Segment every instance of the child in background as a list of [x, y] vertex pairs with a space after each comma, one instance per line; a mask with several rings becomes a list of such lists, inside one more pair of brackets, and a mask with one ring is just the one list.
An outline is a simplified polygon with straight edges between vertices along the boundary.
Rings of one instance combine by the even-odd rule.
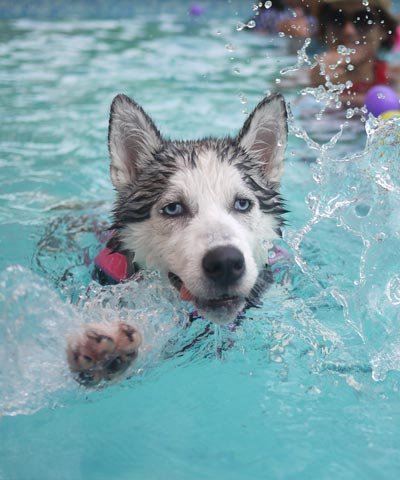
[[364, 98], [366, 93], [372, 86], [380, 84], [391, 85], [396, 78], [390, 65], [378, 56], [379, 52], [383, 50], [389, 50], [393, 47], [397, 25], [397, 21], [390, 13], [390, 2], [386, 0], [369, 0], [368, 5], [364, 5], [360, 0], [321, 0], [317, 13], [320, 40], [329, 48], [318, 57], [319, 65], [311, 71], [311, 83], [315, 86], [325, 83], [327, 79], [335, 84], [347, 84], [346, 88], [340, 97], [345, 106], [360, 107], [364, 105]]

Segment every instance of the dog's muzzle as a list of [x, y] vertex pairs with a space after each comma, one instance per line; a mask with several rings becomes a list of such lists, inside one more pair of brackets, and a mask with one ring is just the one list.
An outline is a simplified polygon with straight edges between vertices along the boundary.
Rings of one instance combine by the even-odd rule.
[[244, 275], [246, 270], [245, 258], [241, 251], [232, 245], [215, 247], [206, 253], [202, 260], [202, 266], [203, 274], [209, 285], [210, 290], [210, 294], [206, 296], [198, 296], [189, 290], [179, 276], [171, 272], [168, 273], [168, 277], [171, 283], [178, 291], [182, 300], [191, 302], [199, 311], [205, 313], [208, 318], [219, 323], [225, 323], [235, 317], [238, 311], [243, 307], [245, 299], [243, 295], [235, 294], [236, 286]]

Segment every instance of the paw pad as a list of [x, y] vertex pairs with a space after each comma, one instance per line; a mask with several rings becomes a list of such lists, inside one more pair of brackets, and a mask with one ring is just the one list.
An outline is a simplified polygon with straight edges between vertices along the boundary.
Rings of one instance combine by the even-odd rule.
[[74, 378], [81, 384], [87, 386], [94, 386], [102, 381], [109, 381], [116, 378], [126, 371], [137, 357], [142, 338], [139, 332], [133, 327], [125, 323], [118, 323], [118, 324], [106, 326], [102, 325], [90, 325], [82, 335], [71, 340], [67, 349], [67, 355], [70, 368], [74, 375]]

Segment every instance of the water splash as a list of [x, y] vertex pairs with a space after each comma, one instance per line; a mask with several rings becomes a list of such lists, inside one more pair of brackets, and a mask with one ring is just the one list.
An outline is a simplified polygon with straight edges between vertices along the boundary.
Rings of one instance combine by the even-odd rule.
[[49, 403], [49, 394], [68, 388], [68, 379], [62, 337], [71, 327], [80, 323], [78, 313], [70, 306], [63, 304], [56, 293], [49, 287], [47, 283], [23, 267], [8, 267], [0, 276], [0, 310], [2, 314], [0, 324], [0, 360], [2, 367], [0, 371], [0, 412], [4, 415], [13, 415], [32, 412]]
[[311, 38], [306, 38], [303, 45], [297, 52], [297, 63], [293, 66], [289, 66], [282, 69], [279, 74], [284, 75], [295, 72], [304, 67], [304, 66], [308, 66], [312, 68], [316, 65], [316, 61], [311, 60], [307, 52], [307, 48], [311, 45]]
[[[296, 125], [292, 126], [293, 131], [319, 154], [314, 170], [316, 189], [308, 195], [307, 202], [311, 212], [310, 220], [299, 230], [287, 233], [287, 240], [295, 253], [295, 261], [321, 294], [332, 296], [340, 307], [343, 320], [358, 337], [366, 360], [371, 363], [373, 379], [383, 378], [389, 369], [400, 369], [397, 343], [393, 344], [393, 338], [398, 338], [400, 333], [399, 270], [397, 256], [400, 246], [400, 217], [398, 213], [400, 206], [400, 172], [398, 162], [400, 155], [400, 124], [395, 121], [383, 123], [371, 118], [366, 125], [368, 136], [365, 151], [342, 158], [335, 158], [334, 146], [340, 137], [344, 126], [327, 144], [320, 145], [311, 139]], [[317, 254], [311, 247], [312, 241], [320, 242], [323, 237], [325, 242], [319, 245]], [[329, 242], [330, 234], [334, 240]], [[341, 245], [347, 246], [347, 252]]]
[[246, 23], [240, 22], [237, 23], [236, 29], [237, 31], [241, 31], [247, 28], [248, 29], [252, 29], [256, 27], [256, 22], [253, 20], [251, 20]]
[[44, 280], [26, 268], [19, 266], [11, 266], [0, 274], [0, 310], [2, 314], [0, 321], [0, 360], [2, 367], [0, 371], [0, 415], [15, 415], [32, 413], [45, 406], [63, 405], [68, 401], [82, 397], [82, 391], [72, 379], [68, 369], [65, 352], [66, 344], [69, 337], [77, 333], [85, 325], [92, 322], [101, 323], [124, 321], [137, 326], [143, 334], [144, 341], [140, 359], [130, 374], [138, 375], [144, 367], [148, 368], [159, 360], [165, 346], [174, 335], [176, 325], [187, 318], [186, 310], [173, 293], [171, 287], [160, 280], [156, 274], [142, 275], [138, 281], [114, 286], [102, 287], [94, 283], [82, 288], [76, 305], [63, 301], [55, 290]]

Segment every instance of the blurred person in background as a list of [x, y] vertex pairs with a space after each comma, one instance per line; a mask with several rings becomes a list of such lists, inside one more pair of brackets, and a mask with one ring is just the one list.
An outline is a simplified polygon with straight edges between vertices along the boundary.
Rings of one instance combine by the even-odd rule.
[[311, 70], [311, 83], [315, 86], [325, 84], [327, 80], [335, 84], [346, 84], [346, 88], [341, 95], [341, 99], [345, 106], [360, 107], [364, 105], [365, 94], [373, 85], [387, 85], [399, 87], [396, 83], [398, 76], [398, 67], [393, 66], [381, 58], [382, 52], [391, 50], [394, 45], [397, 26], [397, 21], [390, 11], [390, 0], [369, 0], [368, 4], [359, 0], [320, 0], [316, 13], [319, 27], [319, 37], [326, 50], [318, 56], [318, 65]]

